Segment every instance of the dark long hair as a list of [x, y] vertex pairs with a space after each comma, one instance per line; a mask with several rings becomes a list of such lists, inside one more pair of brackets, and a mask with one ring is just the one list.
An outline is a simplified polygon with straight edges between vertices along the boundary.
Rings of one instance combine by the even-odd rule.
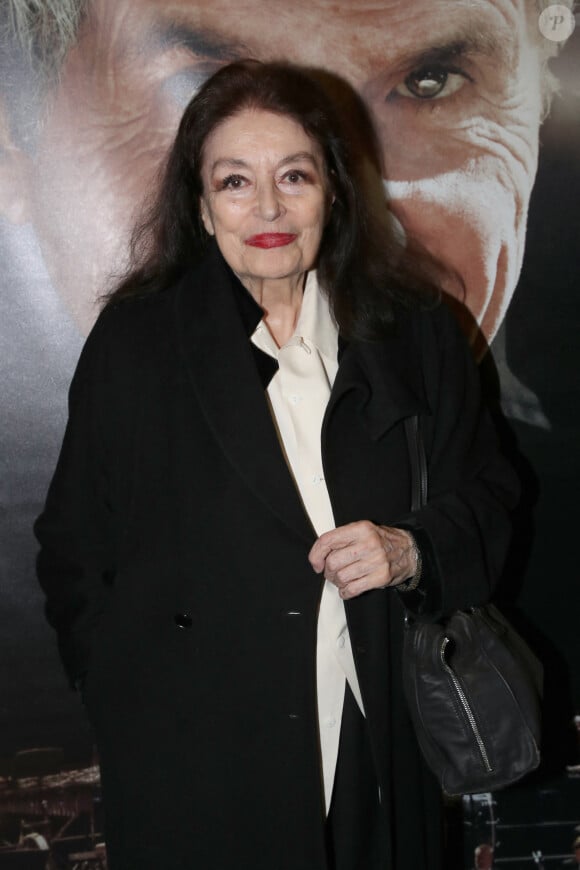
[[[187, 107], [168, 157], [159, 191], [143, 222], [134, 230], [131, 246], [131, 268], [116, 289], [106, 298], [109, 303], [164, 290], [204, 254], [209, 238], [201, 220], [200, 203], [203, 192], [201, 174], [204, 144], [218, 124], [246, 109], [260, 109], [294, 119], [321, 148], [335, 199], [323, 236], [317, 262], [318, 279], [328, 298], [341, 333], [347, 339], [373, 340], [383, 335], [393, 320], [393, 303], [408, 304], [432, 290], [426, 259], [409, 255], [408, 245], [401, 245], [394, 230], [372, 205], [351, 139], [335, 109], [325, 76], [287, 63], [243, 60], [224, 66], [205, 83]], [[376, 142], [366, 140], [367, 155], [374, 150], [376, 159]], [[368, 122], [369, 134], [373, 140], [372, 125]]]

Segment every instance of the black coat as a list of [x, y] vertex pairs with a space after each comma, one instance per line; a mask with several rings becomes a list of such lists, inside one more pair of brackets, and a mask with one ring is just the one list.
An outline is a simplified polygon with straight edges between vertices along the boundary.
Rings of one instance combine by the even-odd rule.
[[[262, 313], [215, 253], [174, 288], [149, 299], [119, 305], [102, 314], [84, 349], [71, 390], [70, 421], [45, 511], [37, 523], [40, 578], [71, 682], [86, 673], [85, 700], [99, 743], [112, 870], [194, 868], [206, 870], [323, 870], [325, 864], [315, 681], [316, 619], [322, 581], [306, 559], [315, 537], [283, 458], [264, 394], [272, 363], [252, 347], [248, 338]], [[423, 551], [425, 575], [422, 594], [408, 594], [409, 604], [430, 614], [486, 600], [501, 567], [508, 537], [506, 508], [514, 499], [513, 477], [496, 451], [494, 435], [481, 411], [477, 372], [449, 315], [440, 307], [430, 312], [400, 313], [392, 337], [378, 344], [351, 343], [344, 349], [323, 425], [322, 444], [325, 473], [337, 525], [363, 519], [413, 528]], [[438, 793], [420, 758], [403, 701], [400, 674], [402, 595], [375, 590], [347, 603], [347, 616], [385, 813], [391, 829], [392, 869], [437, 867]], [[420, 412], [430, 467], [430, 506], [414, 516], [409, 513], [410, 474], [402, 419]]]

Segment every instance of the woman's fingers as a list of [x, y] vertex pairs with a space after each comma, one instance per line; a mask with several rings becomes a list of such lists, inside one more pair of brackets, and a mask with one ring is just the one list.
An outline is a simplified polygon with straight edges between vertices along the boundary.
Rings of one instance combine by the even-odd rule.
[[309, 558], [314, 569], [318, 574], [324, 570], [327, 558], [333, 552], [337, 552], [346, 548], [352, 550], [352, 556], [355, 557], [365, 540], [370, 540], [376, 526], [368, 521], [362, 521], [341, 526], [321, 535], [312, 547]]
[[362, 521], [343, 526], [321, 535], [312, 548], [309, 558], [314, 570], [323, 574], [327, 580], [337, 586], [343, 599], [352, 598], [366, 591], [400, 583], [412, 576], [416, 569], [416, 559], [411, 536], [404, 530], [382, 526], [377, 526], [369, 521]]

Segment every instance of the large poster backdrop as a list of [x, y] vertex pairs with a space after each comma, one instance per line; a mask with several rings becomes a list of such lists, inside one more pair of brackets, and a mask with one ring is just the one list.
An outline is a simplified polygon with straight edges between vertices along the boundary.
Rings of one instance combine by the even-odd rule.
[[[325, 68], [345, 78], [371, 109], [382, 145], [391, 210], [405, 230], [436, 256], [445, 269], [443, 283], [484, 367], [492, 399], [501, 398], [503, 436], [525, 486], [512, 550], [500, 596], [547, 666], [545, 770], [538, 782], [553, 782], [564, 793], [578, 759], [572, 719], [580, 711], [576, 491], [578, 485], [580, 272], [577, 209], [580, 192], [580, 56], [572, 3], [549, 4], [540, 0], [388, 0], [384, 2], [303, 0], [93, 0], [2, 0], [0, 7], [0, 268], [2, 367], [1, 453], [0, 782], [0, 840], [12, 843], [30, 833], [54, 837], [56, 816], [65, 821], [87, 804], [84, 788], [91, 781], [92, 739], [77, 697], [66, 687], [35, 579], [32, 523], [39, 511], [55, 464], [66, 415], [66, 390], [84, 338], [98, 312], [98, 299], [122, 266], [128, 233], [143, 198], [150, 191], [185, 104], [208, 74], [235, 57], [283, 58]], [[573, 826], [559, 850], [572, 852]], [[24, 790], [25, 776], [38, 777], [31, 792]], [[569, 819], [580, 811], [567, 803]]]

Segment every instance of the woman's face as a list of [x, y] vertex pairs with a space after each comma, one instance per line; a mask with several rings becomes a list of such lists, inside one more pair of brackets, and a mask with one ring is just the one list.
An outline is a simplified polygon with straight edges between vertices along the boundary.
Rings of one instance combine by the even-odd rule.
[[246, 109], [220, 124], [206, 140], [203, 153], [201, 214], [206, 231], [215, 237], [224, 258], [248, 290], [259, 299], [263, 282], [277, 282], [280, 288], [297, 283], [305, 272], [314, 266], [319, 249], [330, 199], [329, 187], [324, 159], [320, 148], [296, 121], [288, 117], [257, 109]]

